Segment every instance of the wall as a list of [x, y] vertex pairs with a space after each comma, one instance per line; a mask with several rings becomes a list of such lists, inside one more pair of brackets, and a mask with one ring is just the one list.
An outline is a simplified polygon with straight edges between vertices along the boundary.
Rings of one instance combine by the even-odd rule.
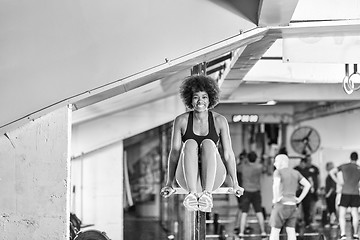
[[69, 223], [69, 198], [70, 194], [69, 179], [69, 160], [70, 132], [70, 122], [71, 111], [66, 107], [64, 107], [25, 125], [0, 137], [0, 204], [1, 208], [0, 217], [0, 238], [8, 240], [27, 240], [31, 239], [35, 240], [48, 239], [68, 239]]
[[[96, 119], [73, 125], [72, 132], [72, 166], [72, 184], [75, 184], [76, 196], [74, 203], [76, 214], [87, 224], [95, 224], [94, 228], [105, 231], [112, 240], [116, 240], [123, 239], [123, 192], [122, 188], [123, 174], [123, 139], [130, 137], [171, 121], [179, 114], [183, 112], [185, 108], [178, 96], [171, 96], [166, 98], [166, 101], [155, 101], [104, 117], [100, 119]], [[103, 184], [109, 184], [113, 186], [113, 189], [109, 189]], [[105, 199], [105, 195], [110, 197]], [[104, 195], [104, 199], [99, 197]], [[101, 178], [101, 182], [97, 181]], [[79, 189], [83, 188], [83, 192]], [[93, 177], [96, 176], [97, 180]]]
[[127, 171], [129, 177], [129, 181], [132, 199], [136, 208], [136, 213], [140, 216], [155, 217], [159, 217], [160, 211], [160, 194], [161, 182], [160, 184], [161, 158], [160, 151], [161, 147], [159, 129], [157, 128], [153, 130], [153, 135], [145, 136], [144, 134], [142, 140], [125, 148], [127, 159], [127, 169], [124, 170]]
[[82, 230], [93, 229], [103, 231], [113, 240], [123, 239], [123, 144], [120, 142], [113, 145], [79, 157], [71, 161], [71, 186], [75, 186], [75, 192], [72, 193], [72, 203], [71, 210], [82, 220], [83, 224], [93, 224], [95, 225]]
[[[357, 126], [360, 118], [360, 110], [355, 110], [340, 114], [321, 118], [303, 122], [300, 126], [312, 126], [317, 130], [320, 136], [320, 149], [312, 155], [313, 163], [319, 167], [321, 172], [321, 185], [324, 185], [325, 178], [326, 176], [325, 165], [327, 161], [333, 161], [336, 166], [342, 163], [350, 161], [350, 152], [357, 150], [360, 155], [360, 128]], [[289, 135], [293, 132], [289, 129], [288, 133]]]

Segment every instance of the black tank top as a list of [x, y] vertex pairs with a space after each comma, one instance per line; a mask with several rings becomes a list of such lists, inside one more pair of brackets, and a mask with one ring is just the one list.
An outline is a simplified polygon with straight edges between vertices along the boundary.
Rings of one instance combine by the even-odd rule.
[[185, 133], [182, 137], [182, 142], [184, 142], [189, 139], [193, 139], [198, 143], [199, 147], [200, 145], [204, 139], [211, 139], [217, 146], [219, 138], [214, 123], [213, 115], [211, 111], [208, 111], [208, 134], [204, 136], [200, 136], [195, 134], [193, 131], [193, 111], [190, 111], [189, 113], [187, 127]]

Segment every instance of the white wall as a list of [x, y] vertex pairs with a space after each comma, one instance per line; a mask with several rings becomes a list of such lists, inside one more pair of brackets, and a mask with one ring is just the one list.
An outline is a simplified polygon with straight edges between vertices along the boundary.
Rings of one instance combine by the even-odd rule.
[[77, 124], [72, 129], [72, 156], [76, 158], [72, 162], [72, 184], [76, 184], [76, 194], [75, 205], [75, 213], [83, 220], [85, 224], [96, 224], [93, 228], [105, 231], [112, 240], [123, 240], [123, 191], [122, 187], [123, 175], [123, 147], [122, 140], [166, 123], [173, 120], [175, 116], [184, 111], [185, 107], [178, 96], [170, 96], [163, 100], [155, 101], [121, 112], [98, 119]]
[[123, 144], [120, 142], [118, 143], [78, 158], [71, 161], [71, 186], [75, 186], [75, 193], [72, 194], [72, 203], [71, 210], [82, 220], [83, 224], [94, 224], [94, 226], [88, 228], [84, 228], [83, 231], [90, 229], [94, 229], [105, 232], [113, 240], [119, 240], [123, 239]]
[[[320, 145], [320, 149], [312, 155], [314, 165], [316, 165], [320, 168], [321, 174], [321, 185], [324, 185], [324, 181], [326, 176], [325, 165], [327, 161], [333, 161], [336, 166], [342, 163], [350, 161], [350, 153], [357, 150], [360, 155], [360, 130], [359, 126], [360, 114], [360, 110], [355, 110], [340, 114], [303, 122], [301, 125], [306, 125], [314, 127], [319, 133], [321, 142]], [[287, 133], [291, 134], [291, 130]]]

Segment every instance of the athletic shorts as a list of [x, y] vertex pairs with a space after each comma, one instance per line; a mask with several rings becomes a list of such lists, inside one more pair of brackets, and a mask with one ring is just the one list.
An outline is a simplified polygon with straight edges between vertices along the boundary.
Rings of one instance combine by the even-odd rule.
[[360, 205], [360, 195], [353, 195], [345, 194], [341, 194], [341, 196], [339, 206], [346, 207], [359, 207]]
[[281, 203], [276, 203], [278, 204], [275, 204], [272, 210], [269, 222], [270, 226], [276, 228], [280, 229], [283, 227], [290, 227], [295, 228], [297, 219], [297, 209], [296, 205], [285, 205]]
[[238, 204], [239, 209], [241, 209], [242, 211], [243, 207], [242, 208], [243, 204], [243, 196], [239, 197], [236, 197]]
[[261, 199], [261, 195], [260, 191], [251, 192], [245, 191], [243, 195], [242, 197], [241, 195], [242, 201], [242, 211], [246, 213], [249, 211], [250, 205], [251, 203], [253, 207], [255, 212], [258, 213], [258, 212], [262, 212]]

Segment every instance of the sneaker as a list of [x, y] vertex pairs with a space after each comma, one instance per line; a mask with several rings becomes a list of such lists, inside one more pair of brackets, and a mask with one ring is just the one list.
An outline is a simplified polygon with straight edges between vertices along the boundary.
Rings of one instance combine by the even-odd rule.
[[340, 238], [340, 240], [346, 240], [347, 239], [346, 235], [341, 235]]
[[186, 208], [187, 210], [192, 211], [198, 211], [199, 209], [198, 197], [197, 197], [195, 193], [189, 193], [185, 198], [183, 202], [183, 204]]
[[266, 232], [262, 232], [261, 235], [261, 237], [262, 239], [267, 237], [267, 233]]
[[213, 201], [211, 193], [205, 190], [199, 198], [198, 202], [199, 206], [199, 210], [205, 212], [211, 212], [211, 210], [213, 206]]
[[359, 240], [359, 238], [358, 234], [354, 234], [353, 236], [353, 240]]

